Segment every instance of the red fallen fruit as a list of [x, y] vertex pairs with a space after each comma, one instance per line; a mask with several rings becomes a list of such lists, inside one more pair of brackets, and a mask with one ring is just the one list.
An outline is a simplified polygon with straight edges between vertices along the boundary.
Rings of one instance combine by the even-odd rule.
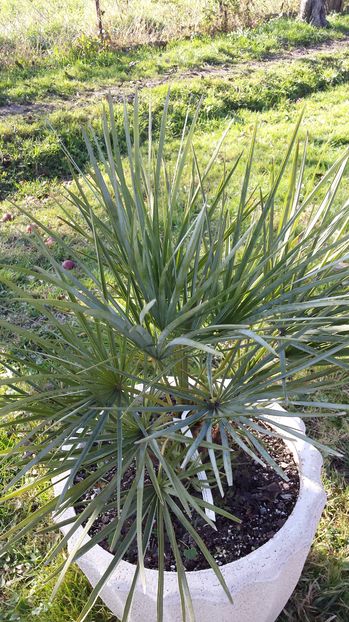
[[12, 213], [8, 212], [6, 212], [1, 219], [1, 222], [6, 222], [13, 221], [14, 219], [14, 215]]
[[46, 245], [49, 247], [53, 246], [55, 243], [55, 239], [51, 236], [46, 239], [45, 244]]
[[31, 223], [27, 225], [26, 229], [27, 233], [31, 234], [32, 232], [33, 234], [34, 229], [38, 228], [37, 227], [36, 223]]
[[76, 265], [74, 261], [69, 259], [62, 262], [62, 267], [67, 270], [72, 270]]

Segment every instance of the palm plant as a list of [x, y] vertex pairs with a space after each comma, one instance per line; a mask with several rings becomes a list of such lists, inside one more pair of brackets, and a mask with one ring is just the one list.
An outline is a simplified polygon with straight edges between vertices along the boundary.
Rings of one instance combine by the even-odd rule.
[[[0, 403], [1, 425], [6, 426], [9, 420], [22, 432], [19, 442], [5, 457], [18, 463], [18, 471], [4, 492], [2, 502], [35, 488], [44, 489], [70, 469], [62, 494], [45, 503], [6, 534], [5, 550], [53, 514], [75, 504], [114, 467], [115, 473], [102, 489], [70, 523], [69, 533], [49, 552], [48, 561], [56, 557], [79, 526], [84, 525], [85, 534], [105, 511], [114, 508], [116, 516], [86, 544], [77, 546], [59, 568], [58, 589], [70, 565], [89, 548], [107, 539], [115, 558], [93, 591], [78, 621], [85, 619], [110, 575], [135, 541], [138, 548], [138, 565], [123, 620], [127, 620], [137, 579], [145, 583], [144, 556], [151, 536], [158, 538], [158, 621], [163, 620], [164, 555], [167, 546], [174, 554], [183, 614], [193, 617], [186, 575], [173, 528], [174, 516], [188, 531], [230, 597], [220, 569], [190, 520], [198, 514], [213, 530], [215, 513], [235, 520], [209, 493], [217, 489], [223, 497], [226, 488], [234, 485], [234, 456], [237, 448], [284, 475], [263, 441], [265, 435], [288, 436], [291, 416], [331, 415], [348, 411], [348, 405], [318, 402], [315, 394], [336, 382], [339, 386], [348, 367], [348, 327], [346, 321], [349, 302], [348, 203], [333, 211], [334, 202], [349, 156], [345, 153], [306, 196], [304, 191], [307, 145], [301, 150], [298, 135], [299, 120], [279, 169], [273, 172], [270, 190], [250, 189], [255, 143], [254, 136], [244, 167], [241, 155], [229, 168], [223, 165], [221, 181], [212, 188], [211, 178], [227, 130], [202, 171], [192, 142], [200, 107], [187, 117], [172, 169], [167, 152], [166, 129], [170, 100], [166, 99], [157, 141], [154, 145], [150, 110], [147, 150], [142, 148], [137, 97], [132, 121], [124, 104], [124, 123], [127, 152], [123, 159], [115, 127], [113, 103], [103, 114], [103, 139], [98, 139], [91, 129], [85, 136], [91, 169], [84, 175], [70, 157], [76, 190], [67, 192], [71, 210], [63, 209], [63, 220], [82, 244], [74, 249], [59, 235], [30, 214], [31, 221], [37, 223], [35, 242], [50, 263], [49, 269], [14, 267], [22, 275], [34, 277], [49, 289], [49, 297], [32, 295], [12, 282], [2, 279], [20, 305], [29, 306], [46, 319], [42, 332], [0, 320], [4, 340], [3, 367], [7, 371]], [[49, 235], [72, 259], [77, 269], [66, 271], [43, 241], [41, 233]], [[265, 428], [276, 400], [288, 409], [274, 432]], [[240, 195], [229, 199], [229, 184], [234, 176], [241, 179]], [[131, 465], [135, 473], [134, 482], [125, 490], [121, 482]], [[199, 453], [204, 449], [207, 455], [204, 478]], [[83, 469], [86, 478], [76, 484], [76, 475]], [[35, 467], [36, 475], [27, 480]]]

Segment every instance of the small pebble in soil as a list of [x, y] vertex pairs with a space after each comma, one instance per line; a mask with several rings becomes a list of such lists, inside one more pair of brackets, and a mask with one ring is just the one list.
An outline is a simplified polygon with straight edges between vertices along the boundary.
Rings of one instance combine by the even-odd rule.
[[[283, 469], [288, 478], [286, 483], [269, 465], [263, 466], [253, 461], [251, 457], [236, 449], [234, 469], [234, 487], [225, 486], [225, 495], [223, 500], [217, 490], [213, 491], [214, 503], [241, 520], [240, 524], [229, 520], [221, 516], [216, 517], [216, 532], [199, 516], [194, 517], [196, 531], [220, 566], [245, 556], [265, 543], [282, 527], [293, 509], [298, 498], [299, 486], [298, 470], [291, 452], [281, 439], [264, 436], [263, 441], [270, 454]], [[173, 515], [173, 527], [184, 565], [187, 570], [201, 570], [209, 567], [208, 563], [189, 533], [182, 526]], [[158, 568], [158, 546], [155, 528], [150, 540], [145, 558], [145, 567]], [[95, 535], [117, 516], [116, 508], [112, 508], [98, 518], [89, 531], [90, 536]], [[100, 492], [100, 488], [96, 483], [75, 508], [78, 513], [82, 512], [88, 502]], [[174, 555], [165, 537], [165, 570], [174, 571], [176, 567]], [[122, 481], [122, 490], [128, 490], [135, 477], [135, 467], [131, 464]], [[138, 550], [136, 542], [128, 548], [125, 560], [131, 563], [137, 563]], [[116, 469], [114, 465], [104, 478], [110, 481], [114, 477]], [[189, 549], [197, 549], [198, 554], [189, 558], [184, 552]], [[82, 470], [75, 478], [76, 483], [87, 476]], [[108, 542], [104, 539], [100, 545], [108, 551]], [[132, 521], [125, 525], [125, 534], [131, 526]], [[146, 474], [145, 485], [152, 485]]]

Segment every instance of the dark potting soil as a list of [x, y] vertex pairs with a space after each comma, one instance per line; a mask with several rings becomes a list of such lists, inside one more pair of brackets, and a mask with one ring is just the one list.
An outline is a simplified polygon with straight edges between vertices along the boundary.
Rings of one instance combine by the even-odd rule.
[[[214, 503], [240, 519], [240, 524], [216, 515], [216, 532], [201, 517], [193, 514], [191, 522], [213, 556], [219, 566], [233, 561], [245, 556], [265, 543], [282, 527], [294, 508], [299, 492], [299, 481], [298, 470], [291, 452], [281, 439], [263, 436], [263, 441], [271, 455], [287, 476], [289, 481], [284, 481], [270, 465], [264, 467], [256, 462], [244, 452], [237, 452], [233, 487], [226, 486], [223, 499], [217, 490], [213, 491]], [[205, 569], [210, 567], [194, 540], [173, 514], [173, 525], [184, 566], [188, 571]], [[151, 536], [144, 561], [146, 567], [156, 569], [158, 565], [157, 535]], [[116, 509], [112, 508], [96, 520], [89, 532], [91, 537], [105, 527], [116, 515]], [[90, 499], [100, 492], [100, 487], [96, 486], [88, 491], [74, 509], [80, 514]], [[175, 571], [176, 567], [174, 556], [169, 544], [165, 542], [165, 569]], [[122, 482], [123, 491], [129, 489], [135, 475], [135, 469], [131, 466], [126, 472]], [[123, 558], [130, 563], [137, 563], [137, 544], [135, 540]], [[86, 475], [82, 470], [76, 477], [75, 482], [81, 481]], [[115, 473], [115, 467], [107, 474], [106, 479], [111, 479]], [[105, 539], [99, 544], [108, 551], [108, 543]], [[131, 523], [130, 522], [122, 534], [125, 535]]]

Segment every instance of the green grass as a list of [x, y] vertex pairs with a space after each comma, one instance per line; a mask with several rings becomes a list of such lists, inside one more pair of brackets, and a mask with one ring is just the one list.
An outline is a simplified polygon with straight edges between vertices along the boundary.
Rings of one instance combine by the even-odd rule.
[[[227, 161], [231, 161], [242, 151], [247, 149], [253, 130], [254, 124], [258, 125], [256, 164], [253, 171], [254, 181], [265, 187], [269, 184], [268, 170], [273, 160], [279, 161], [296, 120], [305, 105], [305, 114], [300, 133], [302, 140], [309, 133], [309, 144], [306, 183], [309, 188], [327, 169], [343, 151], [349, 141], [349, 129], [347, 85], [341, 85], [327, 91], [315, 93], [308, 97], [293, 103], [282, 103], [276, 108], [262, 112], [241, 109], [235, 115], [211, 118], [205, 108], [202, 113], [203, 117], [196, 141], [196, 148], [199, 158], [203, 161], [228, 123], [230, 117], [234, 121], [226, 140], [224, 152]], [[40, 211], [40, 216], [46, 224], [54, 228], [65, 228], [59, 219], [60, 210], [58, 206], [63, 200], [61, 196], [66, 184], [56, 180], [48, 181], [43, 172], [40, 180], [19, 180], [17, 194], [12, 197], [20, 205], [36, 214]], [[0, 262], [9, 264], [20, 262], [26, 265], [37, 264], [41, 260], [30, 235], [26, 233], [27, 218], [21, 215], [8, 199], [3, 201], [0, 211], [12, 211], [16, 215], [15, 221], [0, 225]], [[174, 92], [174, 110], [171, 117], [174, 125], [173, 131], [175, 137], [178, 133], [179, 123], [184, 113], [179, 93]], [[77, 120], [72, 127], [71, 136], [65, 128], [66, 136], [72, 141], [68, 145], [71, 149], [77, 137], [78, 145], [72, 153], [81, 152], [82, 144], [79, 124]], [[52, 166], [54, 170], [67, 165], [61, 152], [57, 141], [57, 156], [52, 158]], [[229, 190], [232, 203], [238, 190], [238, 176], [232, 180]], [[166, 89], [162, 87], [156, 90], [158, 107], [162, 104]], [[344, 183], [337, 200], [342, 201], [346, 199], [346, 185]], [[213, 185], [218, 181], [214, 170], [211, 177]], [[14, 180], [19, 172], [19, 167], [13, 167]], [[60, 249], [56, 249], [57, 259], [63, 259]], [[6, 292], [2, 299], [5, 306]], [[34, 144], [38, 153], [38, 142]], [[173, 146], [178, 140], [174, 137]], [[97, 107], [93, 113], [97, 115]]]
[[[48, 581], [49, 574], [55, 568], [43, 566], [43, 560], [50, 544], [53, 545], [57, 538], [54, 534], [49, 540], [46, 535], [44, 540], [39, 534], [29, 536], [5, 557], [0, 558], [0, 622], [31, 622], [35, 620], [39, 622], [74, 622], [89, 594], [89, 585], [83, 576], [76, 567], [69, 571], [64, 587], [57, 598], [51, 603], [50, 596], [55, 581]], [[28, 511], [35, 509], [35, 499], [28, 496], [24, 500], [11, 502], [0, 508], [0, 528], [1, 532], [10, 526], [14, 518], [18, 519], [19, 514], [23, 519]], [[116, 622], [116, 620], [105, 607], [99, 604], [93, 613], [87, 617], [87, 622]], [[14, 437], [4, 432], [0, 432], [0, 451], [4, 449], [14, 441]], [[2, 487], [14, 469], [6, 466], [0, 470], [0, 486]]]
[[[344, 459], [340, 461], [325, 460], [324, 483], [328, 498], [327, 504], [318, 529], [317, 534], [301, 578], [291, 599], [277, 622], [328, 622], [332, 620], [336, 622], [347, 622], [349, 615], [349, 524], [348, 519], [349, 497], [349, 421], [335, 421], [317, 420], [311, 424], [312, 432], [319, 439], [339, 448], [344, 454]], [[347, 400], [348, 389], [345, 392]]]
[[118, 50], [101, 47], [97, 40], [80, 40], [66, 52], [59, 48], [40, 53], [33, 57], [11, 55], [2, 69], [0, 77], [0, 104], [7, 102], [22, 102], [40, 100], [46, 101], [55, 97], [67, 98], [91, 90], [124, 83], [130, 80], [152, 78], [168, 72], [189, 70], [208, 65], [220, 66], [226, 64], [233, 64], [249, 60], [259, 60], [275, 56], [285, 51], [331, 41], [340, 40], [349, 34], [349, 15], [330, 17], [331, 27], [322, 31], [307, 24], [285, 19], [274, 20], [258, 27], [238, 33], [234, 32], [212, 38], [205, 36], [186, 41], [175, 41], [160, 49], [150, 45], [144, 45], [132, 50]]
[[[174, 138], [179, 136], [185, 118], [188, 102], [193, 100], [193, 110], [198, 99], [203, 95], [202, 110], [200, 124], [202, 131], [208, 132], [228, 118], [235, 118], [237, 126], [241, 123], [245, 124], [249, 112], [269, 110], [276, 107], [282, 110], [310, 94], [330, 90], [335, 86], [349, 83], [349, 52], [344, 51], [334, 54], [318, 53], [308, 58], [300, 59], [288, 64], [279, 61], [263, 67], [246, 71], [241, 68], [227, 77], [194, 78], [172, 82], [171, 88], [172, 92], [171, 131]], [[66, 159], [61, 156], [61, 140], [81, 167], [86, 164], [86, 154], [80, 126], [89, 122], [98, 134], [101, 130], [100, 117], [101, 104], [97, 103], [80, 107], [64, 107], [48, 115], [32, 118], [13, 116], [0, 121], [0, 150], [5, 164], [0, 172], [0, 200], [12, 193], [27, 191], [27, 183], [39, 178], [47, 180], [67, 177], [70, 171]], [[154, 128], [156, 132], [167, 85], [163, 85], [142, 91], [143, 135], [146, 136], [147, 113], [148, 100], [151, 95], [154, 112]], [[122, 135], [122, 116], [118, 113], [115, 120]], [[121, 103], [116, 111], [121, 110]]]
[[[128, 43], [145, 40], [168, 40], [214, 29], [220, 24], [216, 10], [219, 0], [157, 0], [155, 4], [153, 0], [101, 0], [101, 6], [104, 12], [103, 19], [105, 28], [113, 39], [119, 43], [124, 41]], [[28, 39], [27, 47], [42, 47], [47, 50], [55, 44], [66, 45], [72, 42], [83, 33], [88, 36], [97, 35], [95, 0], [53, 0], [49, 3], [45, 0], [3, 0], [0, 18], [0, 34], [8, 39], [12, 43], [24, 37]], [[280, 12], [280, 0], [253, 0], [253, 18], [254, 23]], [[251, 23], [251, 16], [244, 15], [244, 9], [250, 0], [243, 0], [239, 3], [229, 2], [234, 26]], [[284, 11], [297, 10], [298, 0], [287, 0], [283, 5]]]
[[[254, 125], [258, 123], [257, 165], [253, 173], [256, 183], [269, 184], [268, 167], [273, 160], [278, 161], [298, 115], [305, 104], [305, 115], [301, 132], [302, 139], [309, 132], [309, 142], [307, 184], [311, 185], [334, 161], [349, 143], [348, 92], [348, 52], [326, 55], [325, 51], [308, 59], [287, 63], [278, 62], [245, 73], [237, 67], [237, 75], [230, 82], [221, 78], [195, 79], [174, 83], [172, 89], [171, 134], [175, 145], [189, 97], [205, 93], [197, 143], [198, 158], [203, 161], [230, 118], [234, 120], [223, 153], [229, 162], [242, 150], [246, 150]], [[155, 76], [171, 69], [185, 70], [208, 63], [219, 65], [260, 58], [279, 53], [283, 45], [290, 48], [338, 38], [347, 34], [349, 19], [344, 16], [332, 21], [333, 28], [324, 32], [289, 21], [279, 20], [248, 33], [172, 43], [163, 50], [145, 47], [128, 52], [101, 52], [93, 66], [87, 52], [79, 56], [75, 50], [63, 58], [41, 55], [32, 67], [23, 60], [23, 67], [14, 64], [1, 73], [1, 98], [16, 101], [45, 98], [52, 96], [70, 96], [79, 90], [141, 77]], [[88, 120], [99, 131], [99, 103], [80, 108], [58, 110], [48, 116], [54, 132], [42, 118], [10, 117], [0, 123], [0, 158], [5, 156], [6, 166], [0, 169], [1, 202], [0, 212], [13, 211], [16, 216], [14, 222], [0, 225], [0, 263], [7, 263], [6, 271], [11, 275], [11, 264], [19, 262], [28, 266], [44, 261], [25, 230], [27, 219], [20, 215], [10, 200], [36, 212], [40, 210], [43, 221], [54, 227], [65, 227], [60, 221], [57, 199], [61, 197], [69, 170], [60, 149], [61, 138], [83, 167], [84, 163], [80, 125]], [[295, 593], [277, 622], [346, 622], [349, 618], [348, 512], [349, 504], [349, 467], [347, 459], [340, 463], [326, 460], [325, 485], [329, 495], [329, 500], [307, 563]], [[90, 590], [86, 580], [76, 568], [71, 570], [56, 600], [50, 603], [51, 582], [46, 583], [50, 570], [42, 564], [50, 543], [38, 535], [27, 539], [6, 558], [0, 560], [0, 622], [73, 622], [87, 599]], [[314, 423], [312, 432], [323, 442], [340, 447], [348, 456], [349, 442], [348, 422], [328, 422]], [[6, 530], [18, 514], [23, 516], [35, 505], [35, 498], [27, 497], [21, 502], [0, 506], [0, 530]], [[8, 301], [7, 292], [0, 292], [1, 314], [10, 313], [17, 322], [37, 322], [38, 331], [42, 329], [39, 317], [23, 315], [23, 310]], [[140, 99], [145, 102], [151, 92], [154, 110], [158, 116], [167, 86], [144, 91]], [[87, 622], [117, 622], [104, 606], [99, 603]], [[14, 430], [0, 433], [0, 451], [15, 441]], [[0, 471], [0, 487], [10, 476], [12, 467], [6, 464]], [[338, 200], [347, 199], [348, 184], [344, 184]], [[230, 191], [232, 206], [238, 187], [233, 183]], [[28, 282], [28, 287], [41, 288], [42, 284]], [[57, 247], [56, 258], [63, 259], [62, 251]], [[213, 171], [212, 183], [218, 182]]]

